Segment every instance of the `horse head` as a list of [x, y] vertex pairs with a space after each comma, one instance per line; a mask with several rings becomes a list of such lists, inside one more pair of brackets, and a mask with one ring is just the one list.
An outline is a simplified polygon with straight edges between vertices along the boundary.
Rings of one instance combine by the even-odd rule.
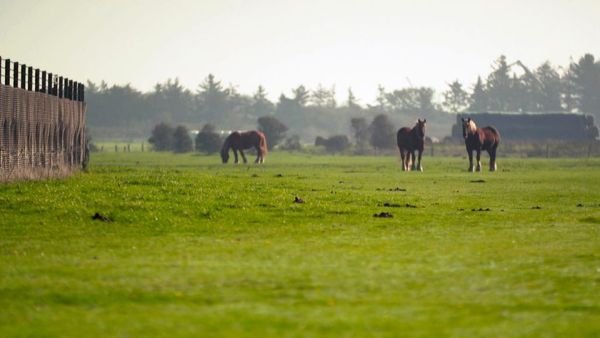
[[471, 134], [475, 132], [477, 128], [474, 122], [471, 118], [462, 118], [462, 126], [463, 136], [465, 139], [467, 138], [469, 134]]
[[222, 159], [222, 163], [225, 164], [228, 162], [229, 158], [229, 148], [224, 145], [221, 150], [220, 154]]
[[423, 138], [425, 137], [426, 121], [426, 119], [421, 120], [420, 118], [419, 118], [415, 127], [416, 127], [418, 137]]

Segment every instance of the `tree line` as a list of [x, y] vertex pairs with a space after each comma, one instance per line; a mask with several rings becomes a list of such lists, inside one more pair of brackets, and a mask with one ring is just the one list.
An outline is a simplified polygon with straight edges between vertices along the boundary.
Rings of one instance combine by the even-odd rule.
[[88, 81], [87, 96], [88, 109], [87, 124], [96, 138], [147, 138], [154, 126], [160, 123], [184, 125], [191, 129], [199, 129], [208, 123], [216, 130], [256, 129], [258, 118], [272, 116], [289, 128], [289, 146], [294, 146], [294, 139], [312, 141], [318, 136], [327, 137], [346, 134], [351, 129], [355, 135], [356, 118], [371, 120], [384, 113], [394, 125], [408, 125], [419, 117], [427, 118], [430, 132], [446, 135], [454, 118], [450, 113], [496, 111], [529, 112], [551, 112], [556, 111], [589, 113], [600, 119], [600, 63], [590, 54], [586, 54], [563, 69], [546, 62], [531, 70], [519, 61], [509, 63], [504, 55], [494, 61], [490, 74], [484, 77], [478, 77], [470, 88], [457, 81], [452, 81], [439, 98], [432, 87], [412, 87], [390, 90], [380, 86], [376, 100], [371, 104], [362, 104], [349, 88], [344, 102], [336, 102], [336, 88], [320, 86], [311, 90], [302, 85], [292, 89], [290, 93], [282, 93], [276, 102], [269, 101], [265, 87], [260, 86], [250, 95], [240, 93], [233, 85], [226, 86], [210, 73], [195, 90], [184, 88], [176, 78], [156, 85], [150, 92], [141, 92], [128, 84], [108, 86], [105, 82], [97, 84]]

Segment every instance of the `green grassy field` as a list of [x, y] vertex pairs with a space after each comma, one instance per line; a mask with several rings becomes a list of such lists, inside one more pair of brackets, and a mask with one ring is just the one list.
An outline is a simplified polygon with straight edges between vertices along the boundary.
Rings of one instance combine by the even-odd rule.
[[[94, 155], [90, 171], [64, 180], [0, 184], [0, 337], [187, 336], [499, 336], [600, 336], [600, 159], [529, 160], [500, 158], [498, 172], [467, 173], [464, 158], [424, 158], [424, 173], [401, 173], [396, 157], [329, 157], [271, 153], [265, 165], [220, 165], [217, 157], [152, 153], [103, 153]], [[114, 222], [95, 221], [90, 218], [99, 211]], [[373, 213], [390, 212], [394, 218], [374, 218]], [[306, 203], [293, 203], [296, 195]]]

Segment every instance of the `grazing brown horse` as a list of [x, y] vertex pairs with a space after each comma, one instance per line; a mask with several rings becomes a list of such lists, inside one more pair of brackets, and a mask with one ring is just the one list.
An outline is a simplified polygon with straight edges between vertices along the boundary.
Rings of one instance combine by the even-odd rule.
[[238, 162], [238, 157], [237, 152], [239, 151], [245, 164], [247, 161], [243, 150], [254, 147], [257, 152], [257, 157], [254, 163], [263, 163], [267, 154], [267, 144], [265, 136], [261, 131], [252, 131], [240, 132], [238, 131], [232, 132], [225, 140], [221, 150], [221, 156], [223, 163], [227, 163], [229, 158], [229, 150], [233, 149], [236, 165]]
[[[421, 159], [424, 148], [426, 119], [419, 119], [413, 128], [404, 127], [398, 130], [397, 135], [397, 145], [399, 149], [402, 161], [402, 170], [407, 171], [411, 170], [411, 161], [412, 163], [412, 170], [424, 171], [421, 164]], [[418, 160], [415, 162], [415, 151], [418, 151]]]
[[488, 126], [483, 128], [478, 128], [473, 120], [469, 118], [462, 118], [462, 124], [463, 136], [465, 140], [466, 149], [469, 157], [469, 167], [468, 171], [474, 171], [473, 160], [473, 156], [472, 152], [476, 150], [476, 156], [477, 162], [476, 171], [481, 171], [480, 155], [482, 150], [486, 150], [490, 157], [490, 171], [494, 171], [497, 169], [496, 162], [496, 151], [500, 141], [500, 135], [497, 129], [492, 126]]

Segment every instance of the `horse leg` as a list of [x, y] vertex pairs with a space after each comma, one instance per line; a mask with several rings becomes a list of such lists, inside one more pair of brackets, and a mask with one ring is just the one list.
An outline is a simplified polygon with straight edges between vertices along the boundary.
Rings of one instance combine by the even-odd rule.
[[235, 160], [234, 163], [234, 164], [238, 164], [238, 156], [237, 151], [234, 147], [233, 151]]
[[473, 150], [471, 149], [467, 149], [467, 151], [469, 159], [469, 166], [468, 170], [469, 172], [473, 172], [474, 171], [473, 160]]
[[242, 149], [239, 150], [239, 151], [241, 155], [244, 165], [245, 164], [247, 163], [247, 160], [244, 153]]
[[489, 152], [490, 156], [490, 171], [492, 171], [492, 172], [497, 170], [496, 159], [496, 153], [497, 145], [491, 148]]
[[423, 168], [421, 164], [422, 153], [423, 151], [424, 150], [420, 149], [418, 151], [418, 161], [417, 170], [421, 172], [423, 171]]
[[254, 163], [257, 164], [262, 163], [263, 159], [262, 161], [262, 153], [260, 149], [261, 148], [256, 147], [257, 155], [257, 156]]
[[411, 155], [412, 160], [411, 165], [411, 170], [417, 170], [417, 163], [415, 154], [415, 150], [413, 148], [410, 153]]
[[481, 155], [481, 148], [477, 148], [479, 149], [476, 149], [476, 154], [477, 164], [476, 171], [479, 172], [481, 171], [481, 163], [480, 159]]
[[405, 158], [405, 152], [403, 148], [400, 148], [399, 151], [400, 151], [402, 166], [402, 171], [406, 171]]

